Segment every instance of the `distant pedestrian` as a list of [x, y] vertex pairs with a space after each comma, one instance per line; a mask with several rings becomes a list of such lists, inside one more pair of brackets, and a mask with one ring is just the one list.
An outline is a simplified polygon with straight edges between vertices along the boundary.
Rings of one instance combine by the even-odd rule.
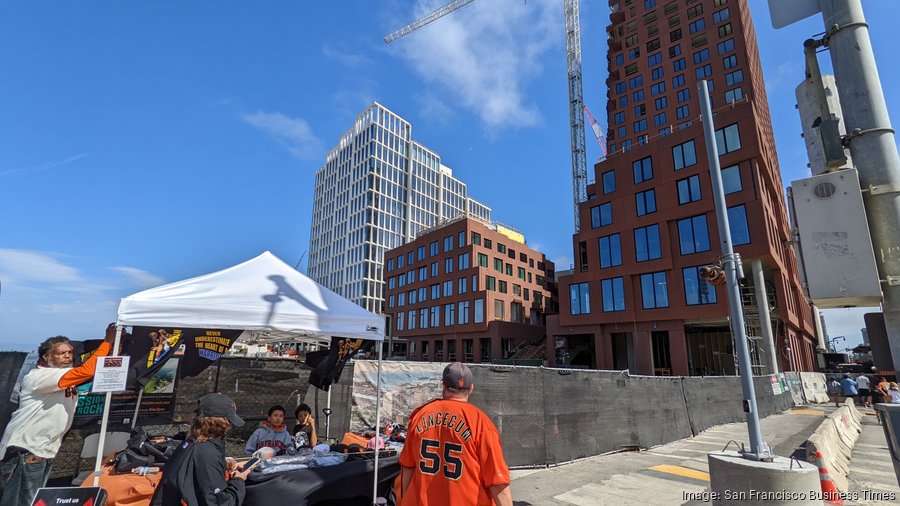
[[856, 378], [858, 388], [859, 396], [863, 403], [866, 407], [870, 406], [870, 385], [871, 381], [866, 375], [862, 374]]
[[888, 392], [890, 399], [890, 403], [896, 403], [900, 404], [900, 386], [895, 382], [891, 382], [889, 388]]
[[835, 403], [835, 407], [839, 407], [840, 400], [841, 394], [841, 384], [836, 378], [832, 378], [827, 384], [827, 392], [831, 401]]
[[843, 378], [841, 382], [841, 392], [844, 397], [853, 399], [855, 404], [855, 400], [858, 395], [857, 385], [856, 381], [852, 379], [849, 373], [845, 373]]
[[890, 383], [883, 377], [879, 377], [879, 381], [875, 388], [873, 395], [878, 397], [877, 402], [890, 402], [890, 397], [889, 393]]
[[405, 448], [400, 457], [402, 490], [401, 506], [452, 506], [481, 505], [513, 506], [509, 471], [504, 458], [498, 430], [487, 415], [467, 401], [474, 389], [472, 371], [465, 365], [457, 362], [446, 366], [442, 376], [442, 399], [434, 400], [416, 409], [410, 417]]

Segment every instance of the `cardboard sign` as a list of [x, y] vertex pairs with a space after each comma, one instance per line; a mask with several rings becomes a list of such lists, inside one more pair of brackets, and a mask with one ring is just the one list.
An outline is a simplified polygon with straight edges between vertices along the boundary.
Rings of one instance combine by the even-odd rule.
[[107, 492], [98, 487], [51, 487], [49, 488], [40, 488], [37, 492], [31, 504], [33, 506], [103, 506], [107, 497]]
[[97, 358], [96, 369], [93, 381], [93, 385], [92, 392], [96, 393], [109, 392], [117, 392], [126, 390], [128, 377], [129, 356], [105, 356]]

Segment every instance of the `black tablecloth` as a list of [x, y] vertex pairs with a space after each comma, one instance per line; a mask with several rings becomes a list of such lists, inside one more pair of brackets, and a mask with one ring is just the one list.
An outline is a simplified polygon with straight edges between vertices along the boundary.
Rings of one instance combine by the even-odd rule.
[[[348, 461], [340, 465], [284, 472], [268, 475], [253, 472], [247, 481], [244, 506], [276, 506], [280, 505], [301, 506], [359, 505], [368, 506], [372, 505], [372, 485], [374, 465], [374, 460]], [[400, 473], [399, 456], [379, 458], [379, 496], [388, 497], [395, 478]]]

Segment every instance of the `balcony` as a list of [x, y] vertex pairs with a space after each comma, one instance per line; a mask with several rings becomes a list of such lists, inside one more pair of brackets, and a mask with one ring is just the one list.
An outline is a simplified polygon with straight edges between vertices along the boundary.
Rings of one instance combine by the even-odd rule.
[[620, 39], [615, 39], [612, 38], [608, 39], [608, 49], [610, 52], [614, 52], [621, 51], [622, 49], [622, 43]]

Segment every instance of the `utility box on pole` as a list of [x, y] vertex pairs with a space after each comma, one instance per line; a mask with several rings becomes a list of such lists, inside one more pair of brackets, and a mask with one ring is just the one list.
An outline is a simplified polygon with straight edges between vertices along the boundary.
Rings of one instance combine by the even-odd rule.
[[818, 308], [839, 308], [861, 306], [876, 306], [880, 304], [882, 295], [865, 210], [862, 199], [857, 171], [852, 168], [820, 175], [792, 182], [793, 202], [802, 268], [805, 273], [807, 295]]
[[[821, 75], [823, 90], [817, 90], [819, 83], [813, 79], [805, 79], [795, 90], [795, 94], [809, 160], [809, 165], [812, 175], [818, 175], [831, 171], [836, 157], [827, 155], [836, 148], [844, 159], [838, 166], [852, 167], [852, 161], [840, 147], [841, 137], [846, 134], [842, 120], [842, 113], [837, 90], [833, 75]], [[820, 94], [824, 97], [826, 104], [819, 104], [819, 98]], [[829, 126], [833, 126], [834, 130], [827, 130]], [[827, 110], [822, 109], [827, 103]], [[837, 117], [832, 120], [831, 115]], [[828, 122], [834, 121], [833, 125]]]

